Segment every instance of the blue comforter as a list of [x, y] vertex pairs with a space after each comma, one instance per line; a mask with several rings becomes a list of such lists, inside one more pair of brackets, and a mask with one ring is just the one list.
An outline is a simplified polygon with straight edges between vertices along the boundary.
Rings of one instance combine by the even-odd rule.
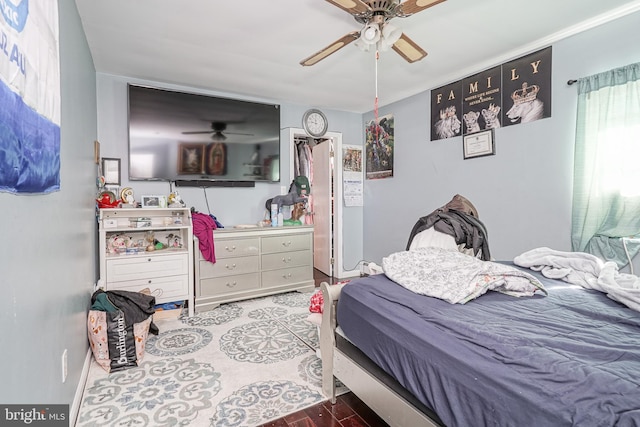
[[548, 295], [517, 298], [498, 293], [488, 293], [464, 305], [453, 305], [439, 299], [416, 294], [391, 281], [383, 274], [355, 280], [343, 288], [338, 305], [338, 322], [347, 337], [378, 365], [393, 376], [423, 403], [434, 410], [447, 426], [537, 426], [640, 426], [640, 314], [608, 298], [600, 292], [545, 278], [534, 272], [547, 289]]

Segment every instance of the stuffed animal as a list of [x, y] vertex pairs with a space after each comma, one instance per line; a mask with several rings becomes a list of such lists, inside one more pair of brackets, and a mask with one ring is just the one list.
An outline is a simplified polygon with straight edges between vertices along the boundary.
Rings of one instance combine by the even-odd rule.
[[308, 199], [304, 196], [299, 196], [296, 189], [294, 185], [293, 187], [287, 195], [279, 195], [267, 200], [265, 204], [266, 210], [271, 213], [271, 205], [276, 203], [277, 207], [277, 212], [280, 212], [282, 206], [290, 206], [294, 205], [298, 203], [304, 203]]
[[306, 212], [305, 203], [300, 202], [295, 204], [291, 212], [291, 220], [296, 220], [296, 221], [300, 220], [301, 217], [305, 215]]

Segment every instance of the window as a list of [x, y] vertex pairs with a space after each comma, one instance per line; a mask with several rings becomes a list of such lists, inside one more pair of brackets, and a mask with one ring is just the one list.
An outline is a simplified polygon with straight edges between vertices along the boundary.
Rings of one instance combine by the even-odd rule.
[[[614, 261], [621, 267], [627, 264], [629, 256], [634, 256], [640, 248], [640, 62], [578, 80], [578, 101], [575, 152], [572, 227], [572, 250], [591, 253], [607, 261]], [[624, 238], [634, 238], [628, 241]]]

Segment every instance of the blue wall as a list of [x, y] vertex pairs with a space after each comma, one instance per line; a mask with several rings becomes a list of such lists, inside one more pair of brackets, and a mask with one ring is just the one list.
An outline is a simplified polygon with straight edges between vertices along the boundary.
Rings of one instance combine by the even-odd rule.
[[[96, 273], [95, 202], [95, 177], [97, 173], [93, 149], [97, 126], [95, 84], [95, 71], [75, 5], [74, 0], [60, 0], [58, 4], [61, 88], [61, 191], [45, 195], [19, 196], [0, 192], [0, 218], [3, 240], [0, 250], [2, 276], [0, 291], [0, 403], [71, 404], [77, 391], [88, 349], [86, 315]], [[68, 378], [62, 383], [62, 353], [66, 348], [68, 357]]]
[[[530, 123], [498, 129], [495, 134], [496, 155], [466, 160], [462, 159], [462, 137], [433, 141], [429, 140], [430, 95], [429, 91], [381, 108], [379, 115], [393, 114], [395, 118], [395, 166], [393, 178], [365, 181], [364, 238], [364, 258], [378, 262], [389, 253], [404, 250], [411, 230], [418, 218], [445, 204], [458, 192], [473, 202], [488, 230], [491, 253], [496, 260], [508, 260], [529, 249], [544, 246], [563, 251], [571, 250], [570, 242], [573, 154], [577, 92], [576, 86], [568, 86], [566, 81], [640, 61], [637, 29], [640, 25], [640, 13], [636, 13], [559, 41], [553, 44], [552, 117]], [[451, 76], [450, 83], [467, 76]], [[367, 121], [374, 117], [371, 113], [364, 116]]]

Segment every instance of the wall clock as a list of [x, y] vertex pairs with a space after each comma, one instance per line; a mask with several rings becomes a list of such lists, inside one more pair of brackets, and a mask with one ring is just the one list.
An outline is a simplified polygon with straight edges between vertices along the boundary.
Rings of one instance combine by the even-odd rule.
[[328, 126], [328, 121], [324, 113], [317, 109], [310, 109], [305, 112], [303, 119], [303, 128], [310, 136], [315, 137], [322, 137], [327, 132]]

